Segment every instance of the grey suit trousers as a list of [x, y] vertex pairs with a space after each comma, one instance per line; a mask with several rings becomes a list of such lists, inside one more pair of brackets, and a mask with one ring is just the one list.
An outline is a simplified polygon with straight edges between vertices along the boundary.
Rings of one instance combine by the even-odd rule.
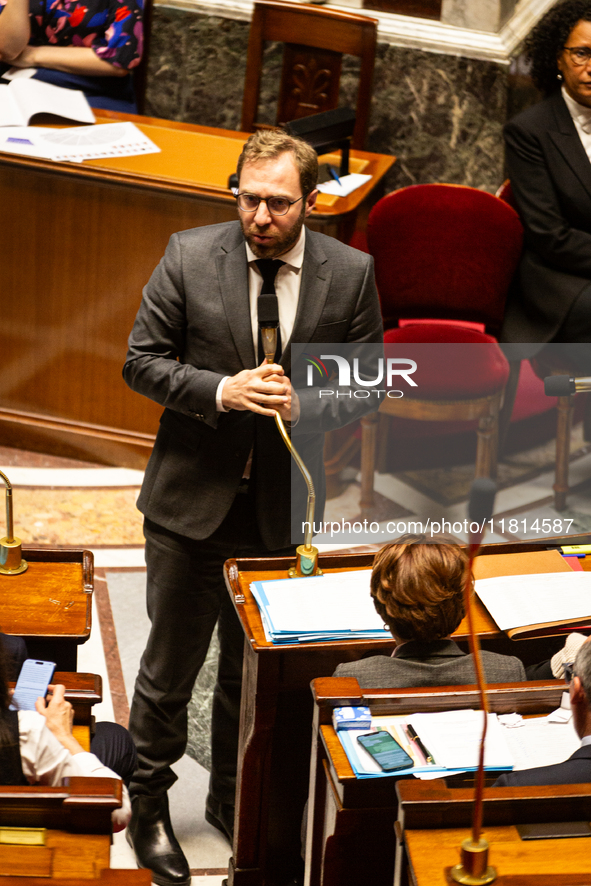
[[[131, 795], [159, 795], [167, 791], [177, 778], [170, 766], [184, 754], [187, 740], [187, 708], [196, 678], [205, 659], [213, 631], [217, 622], [220, 646], [217, 680], [214, 692], [212, 724], [212, 765], [209, 790], [211, 798], [223, 804], [234, 804], [235, 792], [244, 635], [223, 579], [223, 564], [228, 558], [268, 555], [268, 551], [261, 539], [257, 526], [253, 494], [238, 494], [222, 525], [207, 539], [199, 541], [179, 535], [146, 519], [144, 525], [146, 542], [147, 600], [151, 629], [136, 681], [129, 727], [138, 751], [138, 766], [130, 786]], [[293, 546], [272, 555], [294, 554]]]

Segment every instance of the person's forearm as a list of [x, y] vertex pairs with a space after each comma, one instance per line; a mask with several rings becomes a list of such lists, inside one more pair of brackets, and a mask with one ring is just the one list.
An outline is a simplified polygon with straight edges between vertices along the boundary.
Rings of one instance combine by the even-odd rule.
[[20, 54], [30, 39], [29, 0], [8, 0], [0, 17], [0, 61], [9, 61]]
[[[127, 76], [127, 70], [113, 65], [99, 58], [92, 48], [75, 46], [54, 46], [26, 46], [19, 56], [11, 60], [12, 64], [21, 67], [33, 67], [46, 68], [67, 73], [95, 76]], [[0, 20], [4, 17], [5, 13], [1, 13]]]

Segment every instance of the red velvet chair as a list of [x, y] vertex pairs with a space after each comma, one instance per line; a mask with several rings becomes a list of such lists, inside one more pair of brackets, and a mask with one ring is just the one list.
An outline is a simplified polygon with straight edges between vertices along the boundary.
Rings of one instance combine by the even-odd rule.
[[[478, 421], [476, 476], [496, 476], [498, 418], [511, 370], [495, 339], [502, 325], [506, 296], [522, 250], [522, 227], [516, 212], [505, 203], [485, 192], [463, 186], [430, 184], [407, 187], [386, 196], [376, 204], [369, 217], [367, 232], [369, 251], [373, 255], [385, 329], [386, 357], [394, 353], [415, 360], [417, 387], [405, 387], [401, 398], [384, 397], [380, 406], [380, 448], [383, 453], [391, 416], [436, 421]], [[362, 510], [368, 510], [373, 504], [376, 414], [362, 422]]]

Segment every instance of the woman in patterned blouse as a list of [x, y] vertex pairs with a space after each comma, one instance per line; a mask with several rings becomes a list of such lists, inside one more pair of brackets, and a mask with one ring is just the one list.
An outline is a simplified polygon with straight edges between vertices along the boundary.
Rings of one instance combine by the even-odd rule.
[[142, 22], [143, 0], [0, 0], [0, 78], [10, 67], [37, 68], [35, 79], [83, 91], [93, 107], [137, 112], [130, 71], [139, 64], [142, 53], [143, 35]]

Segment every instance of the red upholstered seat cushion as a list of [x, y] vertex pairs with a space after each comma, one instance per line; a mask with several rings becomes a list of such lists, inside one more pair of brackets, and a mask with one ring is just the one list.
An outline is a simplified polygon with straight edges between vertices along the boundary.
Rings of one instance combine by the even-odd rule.
[[[509, 377], [509, 364], [494, 338], [477, 330], [433, 323], [388, 330], [384, 336], [386, 358], [415, 360], [418, 369], [408, 375], [418, 386], [412, 386], [402, 377], [393, 376], [391, 388], [402, 390], [405, 397], [423, 400], [467, 400], [491, 395], [503, 389]], [[406, 364], [400, 363], [401, 369], [407, 368]]]

